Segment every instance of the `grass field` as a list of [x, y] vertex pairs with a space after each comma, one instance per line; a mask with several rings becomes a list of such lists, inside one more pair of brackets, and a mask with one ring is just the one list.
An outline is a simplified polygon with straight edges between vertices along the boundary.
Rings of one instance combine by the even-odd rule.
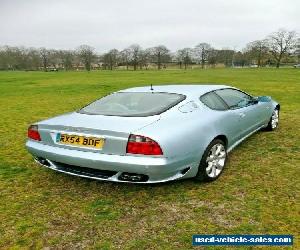
[[[299, 169], [300, 165], [300, 71], [295, 69], [212, 69], [183, 71], [176, 70], [162, 71], [113, 71], [56, 73], [32, 72], [0, 72], [0, 146], [0, 248], [38, 248], [45, 247], [65, 249], [95, 248], [103, 249], [191, 249], [191, 236], [196, 233], [269, 234], [293, 234], [295, 238], [294, 248], [300, 249]], [[39, 120], [76, 109], [96, 98], [113, 91], [133, 86], [140, 86], [152, 83], [206, 83], [204, 82], [232, 84], [254, 95], [270, 95], [281, 103], [281, 119], [279, 129], [275, 132], [259, 132], [251, 137], [232, 152], [226, 170], [219, 180], [213, 183], [199, 183], [193, 180], [188, 180], [156, 185], [140, 185], [99, 182], [56, 173], [36, 165], [24, 147], [28, 125]]]

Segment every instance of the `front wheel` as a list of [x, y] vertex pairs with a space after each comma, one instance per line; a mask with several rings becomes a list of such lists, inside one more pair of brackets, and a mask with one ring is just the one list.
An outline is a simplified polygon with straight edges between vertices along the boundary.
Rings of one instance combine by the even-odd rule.
[[273, 111], [272, 115], [266, 128], [266, 130], [271, 131], [275, 130], [278, 127], [279, 123], [279, 109], [277, 108], [276, 107]]
[[214, 139], [208, 146], [205, 151], [202, 157], [199, 167], [198, 172], [195, 178], [198, 180], [209, 181], [213, 181], [217, 179], [221, 174], [225, 166], [227, 159], [227, 155], [226, 146], [224, 142], [222, 140], [218, 139]]

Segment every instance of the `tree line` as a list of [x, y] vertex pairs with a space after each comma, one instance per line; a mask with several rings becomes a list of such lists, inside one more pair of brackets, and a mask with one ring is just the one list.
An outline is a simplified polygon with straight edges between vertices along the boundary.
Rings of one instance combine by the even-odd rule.
[[300, 40], [296, 33], [297, 32], [280, 29], [262, 40], [258, 40], [248, 43], [244, 49], [240, 51], [236, 51], [233, 49], [215, 49], [209, 43], [203, 42], [198, 44], [192, 48], [184, 48], [180, 49], [175, 52], [171, 52], [166, 46], [162, 45], [144, 49], [139, 44], [134, 44], [120, 51], [116, 49], [112, 49], [107, 52], [102, 54], [96, 53], [95, 49], [88, 45], [82, 45], [74, 50], [63, 50], [40, 48], [33, 48], [4, 46], [0, 47], [0, 70], [40, 70], [49, 71], [83, 69], [90, 71], [92, 69], [104, 69], [111, 70], [119, 68], [138, 70], [139, 69], [147, 69], [152, 66], [159, 70], [167, 67], [171, 65], [176, 65], [180, 68], [186, 69], [193, 65], [198, 65], [202, 68], [208, 67], [215, 67], [220, 64], [226, 67], [235, 66], [243, 67], [248, 66], [262, 67], [266, 65], [280, 67], [282, 62], [289, 63], [299, 63], [300, 51]]

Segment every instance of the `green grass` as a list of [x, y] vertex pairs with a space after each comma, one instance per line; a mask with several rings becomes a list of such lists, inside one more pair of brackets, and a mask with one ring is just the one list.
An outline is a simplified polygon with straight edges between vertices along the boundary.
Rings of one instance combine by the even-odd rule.
[[[292, 234], [296, 237], [294, 248], [300, 248], [299, 235], [300, 228], [299, 213], [299, 173], [300, 161], [299, 157], [300, 99], [300, 71], [295, 69], [211, 69], [209, 70], [197, 70], [141, 71], [135, 72], [131, 71], [71, 72], [46, 73], [42, 72], [0, 72], [0, 146], [0, 248], [32, 248], [51, 247], [55, 248], [138, 249], [191, 249], [191, 236], [197, 233], [221, 233]], [[206, 83], [205, 82], [230, 84], [256, 95], [270, 95], [281, 103], [281, 121], [279, 129], [273, 133], [259, 132], [251, 137], [231, 153], [227, 168], [219, 180], [213, 183], [199, 183], [193, 180], [188, 180], [156, 185], [140, 185], [99, 182], [56, 173], [36, 165], [24, 147], [28, 125], [32, 123], [55, 115], [74, 110], [94, 99], [113, 91], [133, 86], [139, 86], [160, 83]]]

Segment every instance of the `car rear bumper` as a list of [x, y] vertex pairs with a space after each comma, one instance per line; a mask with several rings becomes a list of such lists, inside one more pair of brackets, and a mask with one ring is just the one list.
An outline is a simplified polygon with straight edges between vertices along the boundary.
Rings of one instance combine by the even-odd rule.
[[[178, 179], [189, 178], [196, 175], [198, 166], [189, 159], [173, 159], [173, 160], [161, 157], [137, 156], [131, 155], [114, 155], [102, 154], [94, 152], [89, 152], [71, 149], [61, 148], [44, 144], [29, 139], [26, 143], [27, 150], [33, 155], [37, 162], [44, 166], [56, 171], [87, 178], [110, 181], [121, 182], [153, 183], [164, 182]], [[136, 178], [141, 180], [133, 180]]]

